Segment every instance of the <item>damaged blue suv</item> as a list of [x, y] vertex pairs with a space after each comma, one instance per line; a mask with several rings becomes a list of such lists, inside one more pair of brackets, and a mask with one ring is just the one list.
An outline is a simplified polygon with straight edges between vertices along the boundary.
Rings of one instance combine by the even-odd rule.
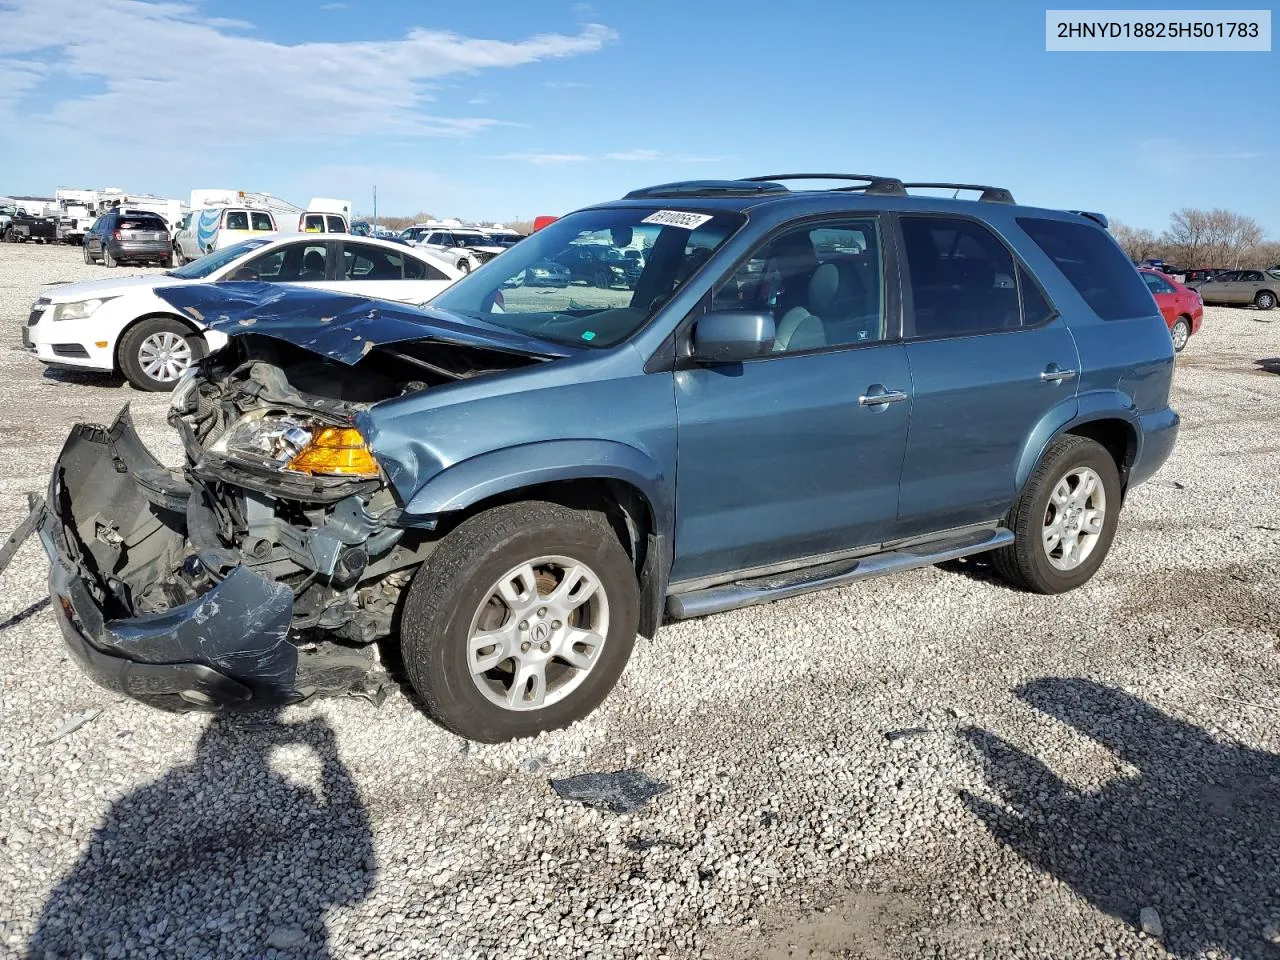
[[[464, 737], [493, 742], [565, 726], [596, 708], [621, 676], [637, 634], [651, 636], [665, 618], [693, 618], [986, 551], [1011, 584], [1046, 594], [1084, 585], [1107, 557], [1126, 490], [1150, 477], [1171, 453], [1179, 420], [1168, 404], [1175, 351], [1150, 291], [1108, 235], [1101, 214], [1021, 207], [1001, 188], [829, 173], [657, 185], [564, 217], [495, 258], [420, 309], [330, 292], [237, 282], [159, 289], [177, 318], [230, 334], [229, 344], [192, 369], [174, 391], [169, 419], [186, 448], [182, 467], [164, 468], [140, 443], [125, 409], [111, 426], [77, 425], [30, 520], [49, 552], [55, 615], [78, 663], [100, 683], [158, 707], [177, 710], [247, 710], [343, 692], [376, 696], [387, 679], [380, 665], [397, 659], [429, 715]], [[628, 264], [606, 277], [546, 286], [537, 271], [591, 257]], [[916, 187], [976, 192], [972, 200], [921, 195]]]

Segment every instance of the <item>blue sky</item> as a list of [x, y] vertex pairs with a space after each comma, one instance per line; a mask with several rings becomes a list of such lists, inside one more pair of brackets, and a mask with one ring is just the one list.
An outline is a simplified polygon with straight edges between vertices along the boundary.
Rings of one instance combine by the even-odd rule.
[[[1131, 224], [1163, 228], [1178, 206], [1223, 207], [1256, 217], [1273, 238], [1280, 237], [1279, 53], [1046, 53], [1043, 3], [797, 0], [782, 3], [673, 0], [469, 0], [461, 3], [415, 0], [141, 2], [136, 0], [0, 0], [0, 193], [51, 193], [55, 186], [115, 187], [185, 197], [195, 186], [265, 190], [302, 204], [312, 195], [348, 197], [367, 213], [377, 183], [379, 212], [505, 219], [563, 212], [652, 182], [806, 170], [871, 172], [907, 178], [986, 182], [1007, 186], [1026, 204], [1100, 210]], [[1199, 0], [1197, 8], [1235, 7]]]

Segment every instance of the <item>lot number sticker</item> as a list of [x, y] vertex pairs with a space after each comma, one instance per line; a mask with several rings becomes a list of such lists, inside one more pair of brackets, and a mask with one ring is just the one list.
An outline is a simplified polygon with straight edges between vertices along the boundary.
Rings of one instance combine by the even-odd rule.
[[641, 222], [647, 224], [678, 227], [690, 230], [694, 230], [712, 219], [712, 215], [701, 214], [677, 211], [662, 210], [645, 217]]

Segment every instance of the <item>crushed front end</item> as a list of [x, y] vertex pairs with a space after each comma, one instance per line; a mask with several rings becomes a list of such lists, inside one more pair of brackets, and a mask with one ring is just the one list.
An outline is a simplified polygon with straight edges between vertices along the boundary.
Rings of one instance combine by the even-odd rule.
[[376, 402], [459, 378], [533, 361], [467, 347], [426, 342], [370, 353], [354, 365], [336, 362], [285, 341], [244, 335], [197, 367], [175, 390], [168, 421], [179, 433], [187, 455], [181, 468], [164, 468], [139, 440], [126, 407], [111, 426], [76, 425], [58, 458], [37, 526], [51, 561], [50, 582], [56, 617], [77, 662], [100, 684], [152, 705], [173, 710], [250, 709], [342, 693], [380, 698], [385, 681], [371, 644], [392, 632], [400, 594], [435, 543], [434, 522], [405, 515], [352, 420]]

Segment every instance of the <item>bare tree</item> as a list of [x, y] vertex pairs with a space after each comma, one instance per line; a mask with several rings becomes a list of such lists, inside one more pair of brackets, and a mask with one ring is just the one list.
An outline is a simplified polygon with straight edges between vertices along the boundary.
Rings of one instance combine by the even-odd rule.
[[1117, 242], [1132, 261], [1136, 262], [1157, 256], [1161, 251], [1161, 242], [1150, 228], [1135, 228], [1117, 221], [1111, 221], [1110, 229]]
[[1162, 236], [1162, 240], [1171, 251], [1177, 262], [1189, 269], [1202, 265], [1209, 236], [1206, 212], [1192, 208], [1183, 208], [1172, 214], [1170, 226]]

